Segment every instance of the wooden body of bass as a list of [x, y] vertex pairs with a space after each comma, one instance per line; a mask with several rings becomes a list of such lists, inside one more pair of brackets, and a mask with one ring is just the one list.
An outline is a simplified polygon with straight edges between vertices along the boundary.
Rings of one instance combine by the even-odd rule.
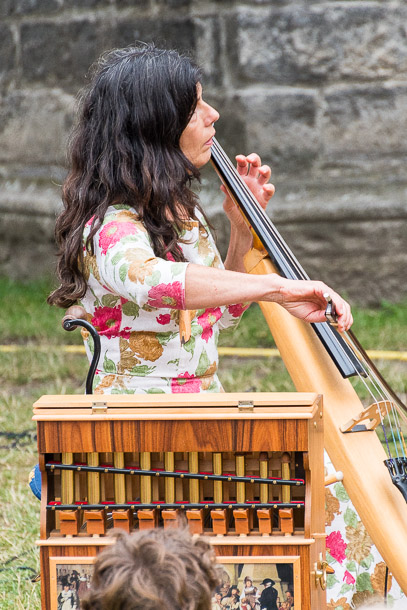
[[[349, 381], [342, 378], [333, 362], [309, 325], [293, 317], [277, 304], [269, 303], [259, 303], [261, 308], [288, 371], [297, 390], [301, 392], [317, 392], [323, 394], [325, 425], [325, 447], [336, 469], [343, 472], [345, 488], [370, 536], [403, 591], [407, 594], [407, 572], [405, 555], [407, 551], [407, 505], [401, 494], [393, 484], [383, 461], [387, 456], [375, 431], [342, 433], [339, 428], [361, 412], [363, 408], [360, 400]], [[246, 257], [246, 268], [249, 273], [260, 274], [276, 272], [269, 258], [265, 258], [261, 251], [252, 249]]]

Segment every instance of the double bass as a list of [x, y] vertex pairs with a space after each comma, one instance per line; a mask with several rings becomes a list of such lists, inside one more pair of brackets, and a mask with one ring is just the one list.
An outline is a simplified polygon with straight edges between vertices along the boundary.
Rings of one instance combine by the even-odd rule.
[[[402, 428], [407, 421], [407, 408], [384, 380], [352, 332], [339, 333], [335, 327], [334, 314], [327, 302], [327, 323], [308, 324], [292, 316], [278, 304], [261, 302], [260, 306], [292, 381], [299, 392], [315, 392], [323, 394], [325, 426], [325, 447], [336, 469], [344, 473], [343, 484], [365, 527], [389, 569], [406, 595], [407, 593], [407, 573], [406, 564], [407, 544], [407, 451]], [[246, 272], [256, 274], [277, 273], [289, 279], [309, 279], [305, 272], [267, 215], [258, 203], [215, 138], [212, 149], [212, 164], [228, 192], [239, 208], [253, 233], [253, 246], [245, 258]], [[367, 406], [362, 401], [353, 385], [362, 387], [369, 398]], [[376, 428], [381, 428], [384, 439], [383, 445], [376, 433]], [[357, 384], [352, 384], [350, 379], [357, 379]]]

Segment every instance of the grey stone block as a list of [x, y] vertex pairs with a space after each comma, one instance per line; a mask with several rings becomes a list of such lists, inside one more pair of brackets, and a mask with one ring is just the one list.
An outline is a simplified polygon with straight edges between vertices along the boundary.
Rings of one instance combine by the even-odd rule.
[[56, 0], [1, 0], [0, 7], [0, 17], [5, 17], [25, 15], [29, 15], [37, 13], [52, 13], [60, 10], [60, 3]]
[[221, 34], [219, 20], [216, 16], [209, 15], [201, 18], [195, 17], [194, 22], [195, 39], [194, 46], [194, 55], [196, 61], [203, 71], [203, 84], [209, 87], [218, 87], [222, 85], [224, 76], [220, 60], [222, 51], [221, 46]]
[[136, 14], [131, 18], [119, 19], [111, 30], [112, 34], [112, 43], [114, 47], [124, 47], [139, 42], [154, 42], [157, 46], [161, 46], [165, 48], [172, 48], [185, 53], [190, 54], [195, 52], [195, 24], [192, 18], [154, 19], [138, 18]]
[[67, 134], [72, 123], [74, 102], [73, 98], [59, 90], [42, 89], [44, 90], [18, 90], [10, 92], [0, 103], [0, 160], [8, 163], [37, 164], [63, 164], [66, 156], [66, 146]]
[[99, 9], [105, 7], [111, 6], [111, 0], [60, 0], [61, 6], [63, 9], [68, 8], [66, 9], [73, 8], [85, 9], [92, 8]]
[[325, 109], [322, 119], [322, 140], [325, 151], [331, 161], [337, 153], [341, 157], [348, 154], [355, 155], [362, 153], [371, 157], [391, 154], [395, 155], [407, 153], [407, 144], [404, 137], [399, 137], [403, 133], [407, 133], [407, 86], [391, 82], [383, 84], [344, 86], [338, 86], [327, 90], [325, 97]]
[[405, 29], [400, 25], [406, 21], [406, 10], [393, 3], [384, 5], [377, 2], [325, 3], [319, 5], [291, 6], [280, 9], [273, 8], [241, 9], [227, 22], [228, 51], [232, 60], [230, 64], [236, 81], [240, 83], [263, 81], [278, 83], [319, 83], [340, 79], [370, 80], [380, 78], [389, 78], [407, 74], [407, 40]]
[[245, 116], [243, 121], [246, 126], [246, 142], [251, 150], [255, 149], [261, 155], [263, 160], [275, 168], [288, 172], [306, 171], [311, 167], [320, 151], [319, 133], [316, 125], [317, 105], [317, 93], [290, 89], [279, 89], [267, 93], [261, 90], [250, 90], [245, 92], [240, 101], [244, 108]]
[[229, 97], [224, 96], [206, 95], [207, 100], [215, 106], [220, 113], [220, 118], [215, 126], [220, 144], [227, 149], [227, 153], [231, 159], [237, 154], [255, 152], [261, 155], [263, 162], [271, 165], [274, 170], [286, 173], [308, 171], [315, 161], [320, 151], [319, 129], [317, 123], [318, 97], [316, 92], [297, 89], [277, 88], [268, 92], [261, 87], [248, 89]]
[[194, 1], [195, 0], [155, 0], [157, 6], [165, 8], [170, 8], [174, 9], [188, 7], [192, 5]]
[[52, 273], [55, 267], [55, 254], [54, 231], [56, 212], [60, 204], [60, 195], [58, 189], [49, 181], [48, 185], [42, 185], [35, 181], [29, 181], [18, 179], [13, 182], [9, 180], [2, 180], [0, 184], [0, 274], [6, 275], [13, 278], [31, 278], [40, 277]]
[[147, 10], [151, 8], [152, 0], [113, 0], [113, 4], [118, 8], [135, 7], [142, 7]]
[[0, 24], [0, 38], [1, 42], [0, 47], [0, 85], [4, 85], [8, 83], [12, 77], [15, 67], [16, 47], [11, 30], [7, 25]]
[[21, 26], [21, 58], [23, 82], [27, 84], [38, 83], [50, 86], [58, 86], [73, 91], [84, 85], [90, 64], [94, 62], [101, 53], [112, 46], [109, 24], [95, 20], [82, 19], [61, 23], [48, 23], [42, 22], [26, 23]]
[[[55, 250], [53, 234], [54, 219], [40, 216], [28, 218], [26, 214], [2, 213], [2, 220], [0, 228], [0, 274], [16, 279], [28, 279], [41, 278], [54, 272], [56, 263]], [[18, 226], [18, 233], [14, 230]]]

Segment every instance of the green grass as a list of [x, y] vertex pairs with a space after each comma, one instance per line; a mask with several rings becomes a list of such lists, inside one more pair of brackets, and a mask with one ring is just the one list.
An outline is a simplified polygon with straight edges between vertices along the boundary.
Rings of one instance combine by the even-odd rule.
[[[0, 506], [0, 610], [36, 610], [40, 608], [40, 584], [31, 582], [31, 578], [39, 572], [38, 551], [34, 542], [39, 536], [39, 503], [32, 494], [27, 484], [29, 472], [37, 461], [35, 426], [32, 420], [32, 405], [42, 394], [82, 394], [88, 368], [86, 356], [66, 354], [60, 348], [63, 344], [81, 343], [80, 332], [67, 333], [61, 327], [62, 311], [46, 306], [46, 297], [52, 287], [49, 280], [26, 284], [0, 279], [0, 345], [20, 344], [20, 349], [15, 352], [0, 352]], [[292, 384], [279, 358], [228, 358], [221, 359], [220, 375], [226, 391], [287, 391], [292, 389]], [[384, 304], [377, 310], [356, 309], [354, 330], [365, 347], [372, 349], [407, 350], [407, 303], [396, 305]], [[273, 347], [273, 341], [258, 306], [252, 306], [234, 332], [223, 332], [220, 345], [242, 347]], [[405, 393], [407, 386], [407, 363], [395, 362], [383, 362], [387, 378], [398, 392]]]
[[41, 281], [21, 283], [4, 278], [0, 278], [0, 301], [2, 309], [0, 319], [0, 340], [2, 344], [17, 343], [24, 343], [30, 341], [42, 343], [54, 341], [56, 346], [58, 344], [81, 343], [79, 333], [69, 333], [63, 330], [61, 323], [64, 312], [60, 308], [47, 306], [46, 299], [53, 287], [51, 280], [45, 278]]

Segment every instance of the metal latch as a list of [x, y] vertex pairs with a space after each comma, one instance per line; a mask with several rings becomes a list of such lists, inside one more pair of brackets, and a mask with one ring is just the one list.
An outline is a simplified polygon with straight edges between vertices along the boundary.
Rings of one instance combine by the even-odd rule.
[[245, 400], [240, 400], [242, 401], [238, 401], [238, 406], [239, 412], [253, 412], [254, 404], [253, 406], [253, 401]]
[[106, 414], [107, 412], [107, 403], [104, 401], [95, 401], [93, 402], [92, 403], [92, 414]]

